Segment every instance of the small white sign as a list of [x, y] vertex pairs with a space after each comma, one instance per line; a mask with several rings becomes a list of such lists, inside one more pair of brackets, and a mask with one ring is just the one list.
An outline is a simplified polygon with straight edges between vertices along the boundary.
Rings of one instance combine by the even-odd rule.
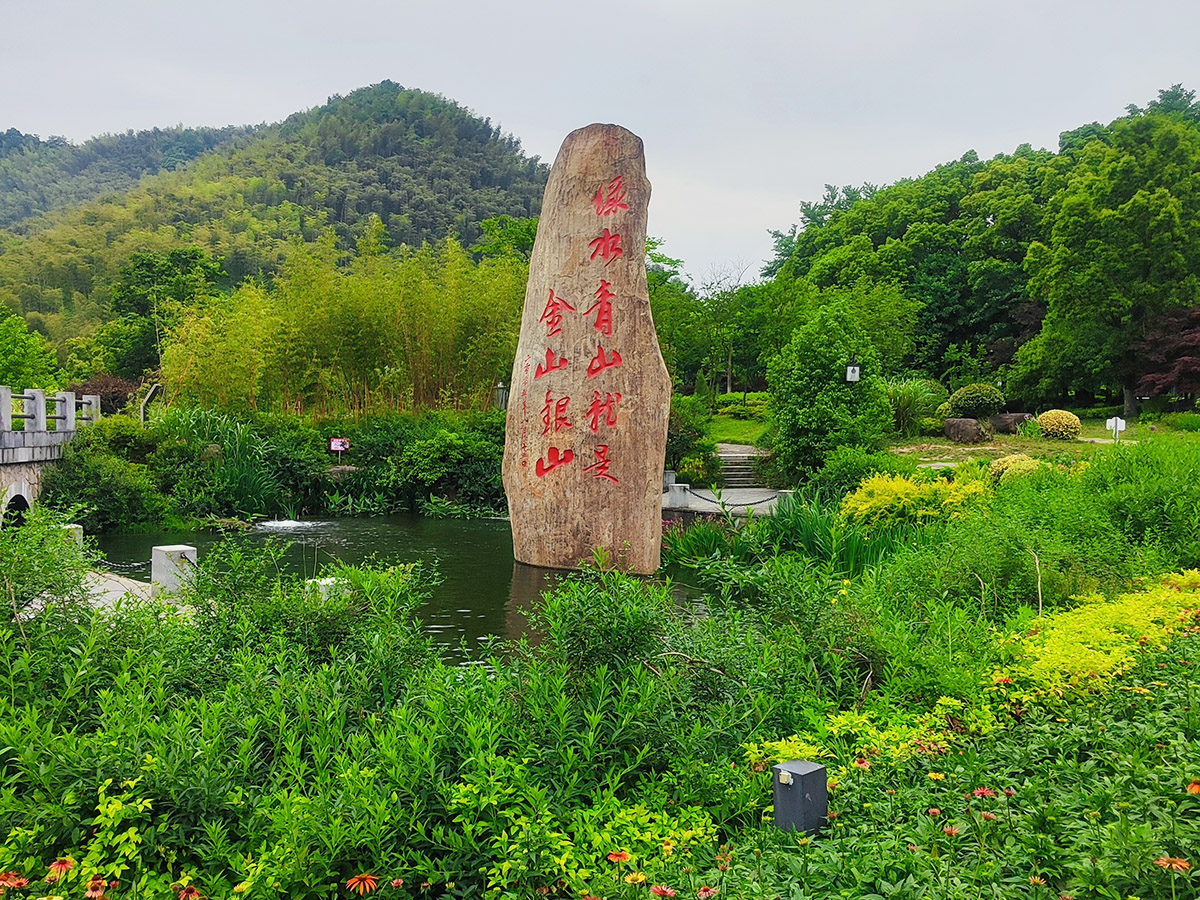
[[860, 367], [855, 365], [847, 366], [846, 375], [846, 381], [852, 383], [860, 381]]
[[1108, 430], [1112, 431], [1113, 435], [1114, 441], [1119, 440], [1119, 434], [1126, 429], [1126, 424], [1125, 420], [1119, 417], [1114, 417], [1106, 420], [1106, 426]]

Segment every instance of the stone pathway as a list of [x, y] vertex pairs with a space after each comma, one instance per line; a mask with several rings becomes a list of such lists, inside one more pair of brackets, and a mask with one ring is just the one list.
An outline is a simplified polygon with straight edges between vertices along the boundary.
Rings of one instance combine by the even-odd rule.
[[86, 576], [84, 584], [92, 598], [93, 607], [110, 608], [127, 595], [140, 599], [150, 598], [151, 587], [149, 583], [137, 581], [110, 572], [92, 571]]

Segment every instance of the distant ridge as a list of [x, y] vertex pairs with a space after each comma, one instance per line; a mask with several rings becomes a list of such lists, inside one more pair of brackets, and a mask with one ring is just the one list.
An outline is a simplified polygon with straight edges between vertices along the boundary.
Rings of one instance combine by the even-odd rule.
[[[33, 313], [61, 336], [108, 317], [109, 286], [133, 253], [197, 245], [221, 260], [228, 284], [252, 277], [272, 277], [294, 242], [313, 242], [332, 232], [336, 247], [350, 251], [372, 215], [382, 219], [389, 245], [432, 243], [451, 233], [468, 245], [481, 235], [480, 221], [494, 216], [536, 216], [549, 168], [521, 151], [520, 142], [446, 97], [384, 81], [297, 113], [278, 124], [241, 129], [178, 129], [96, 139], [76, 147], [58, 139], [44, 141], [9, 130], [0, 159], [0, 209], [7, 209], [12, 225], [0, 233], [0, 304], [29, 318]], [[70, 198], [96, 191], [85, 203]], [[54, 318], [76, 322], [68, 329]], [[124, 190], [110, 187], [126, 179]], [[206, 147], [189, 157], [191, 147]]]

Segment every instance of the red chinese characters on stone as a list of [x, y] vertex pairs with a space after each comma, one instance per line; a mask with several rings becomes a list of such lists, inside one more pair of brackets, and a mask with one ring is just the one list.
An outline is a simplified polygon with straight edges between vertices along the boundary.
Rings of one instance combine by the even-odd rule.
[[608, 457], [609, 451], [609, 445], [598, 445], [594, 451], [597, 461], [591, 465], [584, 468], [583, 472], [590, 473], [596, 478], [604, 478], [615, 484], [619, 483], [618, 479], [608, 473], [611, 462]]
[[555, 470], [571, 463], [574, 458], [574, 453], [571, 449], [567, 449], [560, 454], [558, 448], [552, 447], [548, 450], [546, 462], [539, 458], [536, 463], [535, 468], [536, 475], [540, 478]]
[[629, 206], [626, 202], [626, 192], [623, 186], [623, 176], [617, 176], [605, 185], [599, 186], [593, 199], [594, 205], [598, 216], [609, 216], [621, 210], [628, 210]]
[[589, 422], [589, 427], [593, 434], [597, 433], [602, 416], [607, 427], [615, 427], [617, 423], [616, 404], [623, 398], [620, 393], [605, 392], [605, 398], [602, 402], [600, 391], [594, 391], [594, 398], [587, 415]]
[[547, 323], [548, 336], [553, 336], [561, 333], [561, 327], [563, 319], [563, 310], [574, 312], [575, 308], [562, 298], [556, 296], [552, 287], [549, 292], [549, 299], [539, 322]]
[[557, 433], [572, 427], [566, 416], [567, 407], [570, 401], [570, 396], [565, 396], [553, 401], [549, 389], [546, 393], [545, 404], [542, 411], [543, 435], [549, 435], [553, 433]]
[[599, 254], [606, 267], [624, 254], [620, 244], [620, 235], [605, 228], [601, 236], [591, 241], [588, 246], [592, 248], [590, 259], [594, 261]]
[[587, 370], [587, 377], [592, 378], [610, 368], [619, 367], [622, 363], [622, 358], [619, 352], [614, 350], [607, 357], [604, 348], [598, 345], [597, 354], [589, 364]]
[[565, 356], [556, 358], [554, 351], [548, 348], [546, 352], [546, 358], [544, 363], [539, 363], [536, 368], [534, 378], [535, 381], [541, 378], [551, 372], [566, 368], [568, 364], [568, 360]]
[[595, 329], [607, 336], [612, 336], [613, 331], [612, 318], [612, 299], [616, 296], [611, 290], [611, 283], [601, 278], [600, 287], [593, 293], [597, 300], [583, 315], [587, 316], [596, 313]]

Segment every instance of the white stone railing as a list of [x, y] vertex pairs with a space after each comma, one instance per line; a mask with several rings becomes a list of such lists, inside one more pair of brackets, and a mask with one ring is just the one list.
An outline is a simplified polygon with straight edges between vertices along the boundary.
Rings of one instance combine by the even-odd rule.
[[[52, 432], [74, 432], [79, 425], [96, 421], [100, 416], [100, 399], [98, 395], [85, 395], [80, 398], [74, 392], [66, 391], [47, 396], [45, 391], [37, 389], [27, 389], [22, 392], [14, 392], [11, 387], [0, 385], [0, 433], [13, 431], [14, 420], [23, 421], [23, 431], [27, 433]], [[13, 401], [21, 401], [21, 412], [14, 412]]]

